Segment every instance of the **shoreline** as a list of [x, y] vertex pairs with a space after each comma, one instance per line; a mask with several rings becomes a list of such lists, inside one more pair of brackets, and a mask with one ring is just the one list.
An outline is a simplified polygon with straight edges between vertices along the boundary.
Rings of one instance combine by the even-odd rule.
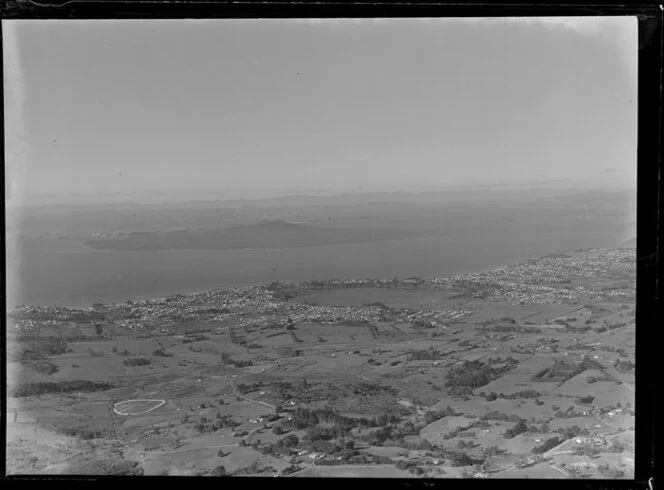
[[[304, 282], [312, 281], [312, 278], [298, 281], [275, 281], [267, 280], [260, 282], [249, 282], [245, 284], [239, 284], [214, 288], [202, 288], [182, 291], [182, 289], [157, 293], [138, 294], [120, 298], [116, 295], [110, 293], [107, 300], [99, 300], [88, 303], [17, 303], [11, 306], [7, 305], [7, 310], [10, 311], [20, 306], [26, 306], [35, 308], [46, 307], [67, 308], [75, 310], [91, 310], [94, 303], [100, 303], [104, 305], [125, 304], [129, 301], [138, 302], [162, 300], [170, 296], [181, 294], [187, 296], [192, 296], [218, 290], [244, 289], [259, 286], [266, 286], [273, 282], [278, 282], [285, 285], [293, 285]], [[524, 257], [505, 260], [490, 267], [471, 267], [458, 272], [432, 275], [421, 279], [428, 280], [436, 278], [448, 278], [484, 272], [507, 266], [518, 264], [526, 261], [543, 257], [551, 254]], [[390, 281], [392, 277], [375, 277], [368, 277], [343, 278], [340, 280], [369, 280]], [[324, 283], [333, 280], [333, 278], [318, 279]]]
[[[126, 296], [121, 299], [116, 295], [108, 295], [106, 299], [102, 299], [88, 303], [17, 303], [11, 306], [7, 305], [8, 313], [20, 306], [35, 308], [53, 307], [58, 308], [66, 308], [74, 310], [92, 310], [94, 303], [100, 303], [105, 306], [125, 304], [129, 301], [140, 302], [158, 301], [179, 294], [187, 296], [193, 296], [213, 291], [239, 289], [245, 289], [253, 287], [264, 287], [273, 282], [278, 282], [287, 286], [294, 286], [300, 283], [312, 281], [317, 279], [306, 279], [298, 281], [267, 280], [219, 287], [184, 290], [180, 289], [176, 290]], [[532, 255], [503, 260], [489, 267], [470, 267], [459, 272], [434, 275], [420, 278], [426, 281], [433, 280], [437, 278], [449, 278], [487, 272], [504, 267], [512, 266], [534, 260], [538, 260], [548, 256], [571, 253], [588, 250], [595, 250], [604, 248], [584, 248], [537, 255]], [[334, 278], [318, 279], [322, 282], [328, 282], [336, 279], [344, 281], [357, 280], [366, 280], [389, 281], [392, 277], [375, 277]], [[606, 247], [606, 249], [634, 249], [634, 247]], [[409, 277], [420, 277], [418, 276], [406, 276], [399, 279], [405, 279]], [[329, 289], [336, 289], [334, 286]]]

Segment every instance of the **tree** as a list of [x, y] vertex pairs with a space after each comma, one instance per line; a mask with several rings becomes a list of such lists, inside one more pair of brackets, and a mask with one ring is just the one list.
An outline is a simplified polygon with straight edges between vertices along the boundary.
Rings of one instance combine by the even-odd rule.
[[216, 476], [218, 477], [223, 476], [227, 476], [227, 474], [226, 470], [224, 466], [218, 466], [214, 468], [211, 473], [211, 476]]
[[586, 395], [588, 396], [585, 396], [577, 398], [577, 403], [584, 404], [588, 404], [593, 402], [594, 398], [594, 396], [590, 395]]
[[528, 431], [528, 427], [525, 421], [522, 419], [512, 428], [507, 430], [505, 433], [505, 437], [509, 439], [513, 438], [522, 433]]

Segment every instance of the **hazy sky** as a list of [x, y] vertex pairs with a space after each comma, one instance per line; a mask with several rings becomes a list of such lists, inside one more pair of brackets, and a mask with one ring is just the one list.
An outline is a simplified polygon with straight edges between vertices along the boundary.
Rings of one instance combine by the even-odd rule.
[[538, 179], [594, 180], [601, 183], [634, 185], [636, 162], [636, 103], [637, 23], [635, 18], [432, 20], [413, 19], [340, 21], [249, 20], [236, 21], [4, 21], [7, 174], [14, 197], [43, 193], [171, 191], [181, 189], [293, 189], [405, 188], [420, 185], [447, 185], [477, 181], [520, 181]]

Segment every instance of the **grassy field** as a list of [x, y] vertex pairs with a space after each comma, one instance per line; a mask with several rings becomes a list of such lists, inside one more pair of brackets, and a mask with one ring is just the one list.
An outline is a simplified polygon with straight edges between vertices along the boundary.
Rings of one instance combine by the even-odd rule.
[[[587, 462], [611, 461], [616, 456], [633, 457], [634, 377], [634, 327], [629, 325], [629, 303], [604, 301], [591, 306], [583, 295], [564, 304], [516, 304], [467, 297], [450, 299], [448, 292], [361, 288], [319, 290], [285, 301], [274, 301], [265, 290], [253, 290], [265, 298], [257, 301], [239, 293], [229, 300], [222, 297], [176, 308], [227, 308], [224, 320], [187, 320], [143, 338], [110, 328], [100, 337], [65, 340], [66, 348], [52, 355], [46, 335], [38, 341], [25, 340], [12, 345], [8, 366], [8, 452], [12, 471], [30, 471], [30, 450], [41, 459], [33, 468], [54, 473], [102, 471], [141, 471], [145, 474], [209, 474], [222, 465], [227, 474], [245, 474], [348, 477], [411, 477], [415, 472], [448, 479], [478, 472], [482, 462], [503, 465], [488, 477], [566, 477], [547, 462], [516, 468], [515, 461], [529, 456], [546, 438], [582, 432], [625, 441], [622, 452], [601, 448], [599, 457], [573, 456]], [[368, 420], [372, 425], [329, 436], [323, 431], [348, 424], [306, 412], [325, 409], [340, 417]], [[427, 325], [428, 317], [450, 307], [473, 313], [446, 327]], [[310, 454], [336, 456], [346, 451], [353, 464], [313, 466]], [[103, 469], [90, 452], [127, 461], [131, 468]], [[387, 305], [380, 320], [356, 321], [376, 313], [360, 305], [379, 301]], [[411, 472], [380, 461], [380, 456], [409, 461], [423, 469]], [[119, 415], [111, 410], [129, 400], [163, 400], [164, 404], [140, 414], [160, 402], [131, 402], [135, 409]], [[362, 448], [358, 456], [340, 446], [349, 441]], [[556, 322], [556, 327], [524, 332], [518, 330]], [[564, 373], [555, 378], [535, 377], [546, 370]], [[50, 448], [38, 440], [40, 430], [49, 437]], [[284, 448], [288, 436], [297, 436], [295, 446]], [[527, 431], [511, 435], [521, 420]], [[600, 332], [605, 322], [622, 325]], [[285, 318], [296, 318], [288, 331], [284, 324]], [[333, 454], [330, 444], [341, 449]]]

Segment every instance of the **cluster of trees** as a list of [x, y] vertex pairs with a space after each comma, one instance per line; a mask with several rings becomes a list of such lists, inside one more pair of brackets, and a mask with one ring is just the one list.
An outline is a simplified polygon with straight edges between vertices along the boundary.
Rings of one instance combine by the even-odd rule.
[[459, 450], [455, 450], [450, 452], [447, 457], [450, 461], [452, 466], [458, 467], [467, 466], [479, 465], [484, 463], [484, 459], [479, 458], [475, 458], [468, 454]]
[[380, 301], [374, 301], [372, 302], [366, 302], [361, 306], [368, 307], [376, 307], [384, 309], [389, 309], [389, 306]]
[[158, 349], [153, 352], [154, 357], [155, 356], [162, 357], [170, 357], [174, 354], [165, 352], [163, 349]]
[[602, 452], [601, 449], [592, 444], [581, 444], [583, 445], [576, 446], [573, 450], [573, 454], [579, 456], [584, 456], [592, 458], [596, 456]]
[[509, 333], [513, 332], [518, 333], [538, 333], [542, 331], [538, 328], [534, 327], [521, 326], [515, 325], [497, 325], [490, 327], [484, 327], [480, 330], [484, 331], [499, 332]]
[[594, 346], [591, 346], [587, 344], [577, 343], [573, 343], [575, 344], [569, 344], [566, 348], [566, 350], [586, 350], [590, 351], [595, 350]]
[[[291, 430], [297, 430], [308, 429], [306, 439], [312, 442], [318, 440], [329, 440], [347, 435], [353, 428], [360, 427], [380, 427], [390, 423], [398, 422], [398, 418], [393, 415], [382, 415], [371, 419], [365, 418], [356, 418], [346, 417], [330, 409], [310, 409], [298, 407], [292, 414], [290, 420], [284, 420], [282, 423], [284, 429]], [[319, 427], [319, 424], [326, 424], [328, 427]]]
[[120, 356], [128, 356], [132, 354], [126, 349], [122, 350], [124, 351], [118, 351], [120, 350], [116, 347], [118, 346], [114, 346], [112, 350], [113, 353]]
[[254, 365], [252, 360], [240, 361], [232, 359], [229, 353], [225, 352], [220, 352], [220, 362], [225, 365], [229, 364], [239, 368], [245, 367]]
[[516, 365], [517, 361], [513, 360], [498, 368], [493, 366], [487, 365], [479, 361], [467, 361], [460, 365], [453, 368], [448, 375], [445, 384], [454, 393], [455, 390], [467, 388], [471, 390], [485, 385], [498, 378], [511, 369]]
[[598, 350], [603, 351], [611, 352], [615, 352], [619, 354], [619, 356], [623, 357], [627, 357], [627, 353], [625, 349], [608, 345], [598, 346]]
[[506, 414], [502, 412], [496, 411], [492, 411], [485, 414], [481, 417], [481, 420], [486, 421], [492, 420], [495, 421], [506, 421], [518, 423], [521, 419], [518, 415], [514, 414]]
[[296, 435], [292, 434], [291, 434], [280, 439], [276, 442], [276, 446], [279, 447], [283, 447], [290, 448], [295, 447], [300, 443], [299, 439]]
[[46, 359], [31, 361], [24, 364], [41, 374], [46, 375], [51, 375], [56, 373], [59, 371], [59, 367], [51, 361]]
[[521, 419], [513, 427], [505, 431], [504, 438], [511, 439], [521, 434], [529, 431], [529, 428], [525, 420]]
[[297, 454], [293, 448], [299, 447], [308, 450], [322, 453], [338, 455], [344, 453], [349, 457], [357, 453], [354, 449], [354, 441], [341, 439], [335, 442], [320, 440], [311, 441], [306, 438], [301, 441], [295, 434], [290, 434], [271, 445], [267, 444], [260, 448], [261, 453], [265, 455], [280, 455], [291, 456]]
[[421, 350], [417, 350], [412, 352], [407, 359], [409, 361], [434, 360], [438, 360], [441, 358], [441, 354], [435, 349], [434, 349], [432, 345], [429, 349]]
[[433, 410], [426, 412], [423, 418], [424, 425], [428, 425], [442, 418], [449, 416], [457, 416], [462, 415], [462, 413], [455, 411], [452, 407], [448, 406], [444, 408], [439, 410]]
[[229, 308], [225, 307], [220, 308], [214, 307], [210, 307], [212, 308], [201, 309], [203, 310], [198, 310], [197, 313], [202, 314], [209, 314], [213, 315], [220, 314], [228, 314], [232, 311]]
[[211, 471], [210, 476], [221, 477], [228, 476], [227, 472], [224, 466], [220, 465], [216, 467]]
[[521, 391], [510, 394], [491, 392], [489, 394], [485, 394], [485, 392], [480, 392], [479, 395], [484, 396], [487, 401], [493, 401], [498, 398], [511, 399], [538, 399], [542, 394], [535, 390], [521, 390]]
[[617, 359], [613, 365], [615, 369], [622, 373], [632, 373], [635, 369], [635, 363], [630, 360], [625, 360]]
[[587, 396], [582, 396], [577, 398], [576, 401], [577, 403], [582, 404], [588, 404], [592, 403], [595, 397], [591, 395], [585, 395]]
[[251, 366], [253, 365], [253, 361], [251, 360], [240, 361], [242, 360], [238, 361], [234, 361], [233, 364], [235, 367], [239, 368]]
[[296, 465], [291, 465], [282, 470], [281, 474], [284, 476], [286, 476], [300, 470], [300, 467]]
[[488, 458], [494, 456], [504, 454], [508, 451], [505, 449], [500, 449], [496, 446], [495, 445], [493, 446], [487, 447], [483, 449], [482, 453], [483, 453], [484, 457]]
[[150, 359], [139, 357], [135, 357], [137, 358], [130, 358], [126, 359], [123, 361], [123, 365], [131, 367], [143, 366], [150, 365], [152, 361]]
[[469, 440], [465, 441], [463, 440], [459, 440], [457, 444], [457, 448], [460, 449], [472, 449], [478, 445], [474, 442], [475, 441]]
[[577, 371], [582, 372], [586, 370], [596, 369], [597, 370], [602, 370], [605, 368], [600, 363], [587, 355], [584, 356], [577, 369]]
[[59, 427], [57, 430], [58, 433], [71, 437], [75, 437], [86, 440], [105, 438], [112, 434], [112, 431], [107, 427], [90, 427], [82, 425], [70, 427]]
[[60, 355], [71, 351], [67, 343], [59, 339], [57, 340], [53, 340], [34, 342], [16, 352], [13, 356], [16, 361], [24, 363], [31, 361], [44, 360], [51, 356]]
[[624, 322], [617, 322], [612, 324], [606, 323], [605, 322], [604, 327], [609, 330], [617, 329], [626, 326], [626, 323]]
[[314, 462], [315, 465], [325, 466], [340, 465], [356, 465], [379, 464], [393, 464], [393, 460], [390, 458], [385, 456], [366, 454], [362, 454], [355, 450], [350, 450], [335, 454], [335, 455], [341, 459], [331, 458], [323, 458]]
[[198, 334], [194, 335], [190, 335], [182, 339], [182, 344], [193, 343], [193, 342], [210, 340], [208, 339], [210, 338], [206, 336], [201, 334]]
[[252, 392], [261, 390], [264, 386], [268, 386], [270, 384], [264, 384], [262, 380], [257, 381], [259, 382], [246, 384], [240, 383], [236, 383], [236, 389], [240, 394], [244, 394]]
[[51, 393], [84, 392], [106, 391], [116, 386], [110, 383], [85, 380], [75, 380], [71, 381], [47, 382], [22, 383], [11, 390], [12, 396], [17, 397], [22, 397], [46, 394]]
[[554, 448], [561, 444], [565, 440], [558, 437], [553, 437], [548, 439], [538, 446], [536, 446], [531, 450], [535, 454], [542, 454]]
[[516, 320], [510, 317], [502, 317], [500, 318], [492, 318], [478, 322], [479, 327], [480, 326], [487, 326], [494, 325], [500, 323], [510, 325], [516, 325]]
[[194, 427], [199, 433], [205, 433], [214, 432], [225, 428], [229, 428], [233, 429], [241, 424], [233, 420], [231, 416], [227, 415], [222, 416], [220, 413], [217, 413], [216, 420], [211, 420], [204, 416], [201, 417], [200, 420]]
[[415, 450], [431, 450], [433, 447], [429, 441], [424, 439], [419, 439], [410, 443], [405, 440], [406, 436], [418, 435], [422, 425], [415, 425], [415, 431], [412, 425], [405, 424], [401, 427], [394, 425], [389, 425], [385, 426], [366, 434], [358, 437], [365, 443], [372, 446], [385, 446], [400, 447]]
[[587, 436], [589, 433], [588, 429], [581, 427], [577, 425], [573, 425], [573, 426], [565, 428], [560, 428], [556, 431], [565, 439], [569, 439], [574, 437], [583, 436]]
[[259, 474], [273, 472], [275, 471], [273, 467], [269, 466], [260, 468], [258, 460], [256, 460], [247, 467], [240, 468], [232, 473], [232, 476], [242, 476]]
[[279, 380], [271, 385], [281, 400], [286, 400], [294, 398], [298, 395], [300, 390], [296, 388], [293, 384], [287, 381]]
[[416, 462], [404, 460], [400, 460], [396, 462], [395, 467], [400, 470], [409, 472], [415, 475], [420, 475], [425, 473], [424, 469], [418, 466]]
[[583, 359], [576, 365], [562, 361], [564, 360], [556, 359], [555, 358], [553, 366], [546, 368], [535, 374], [534, 379], [540, 379], [545, 378], [549, 379], [556, 378], [560, 378], [563, 382], [582, 373], [587, 370], [591, 369], [602, 370], [604, 369], [602, 365], [587, 355], [584, 355]]
[[462, 426], [458, 427], [447, 433], [443, 436], [443, 439], [447, 440], [452, 439], [472, 428], [480, 424], [481, 423], [477, 421], [473, 422], [469, 425], [464, 427]]
[[576, 326], [566, 325], [565, 327], [565, 331], [571, 333], [585, 333], [590, 331], [591, 327], [587, 325], [583, 326]]
[[363, 382], [351, 385], [349, 389], [350, 389], [353, 395], [364, 396], [374, 396], [382, 394], [387, 394], [397, 396], [399, 392], [395, 388], [388, 386], [381, 385], [377, 383], [370, 383]]
[[572, 418], [577, 417], [583, 415], [580, 411], [575, 410], [573, 406], [570, 406], [564, 413], [562, 410], [558, 410], [554, 413], [555, 418]]
[[293, 449], [279, 444], [278, 440], [275, 444], [267, 444], [254, 448], [258, 450], [261, 454], [266, 455], [277, 456], [275, 457], [283, 456], [287, 457], [289, 456], [293, 456], [297, 454]]

